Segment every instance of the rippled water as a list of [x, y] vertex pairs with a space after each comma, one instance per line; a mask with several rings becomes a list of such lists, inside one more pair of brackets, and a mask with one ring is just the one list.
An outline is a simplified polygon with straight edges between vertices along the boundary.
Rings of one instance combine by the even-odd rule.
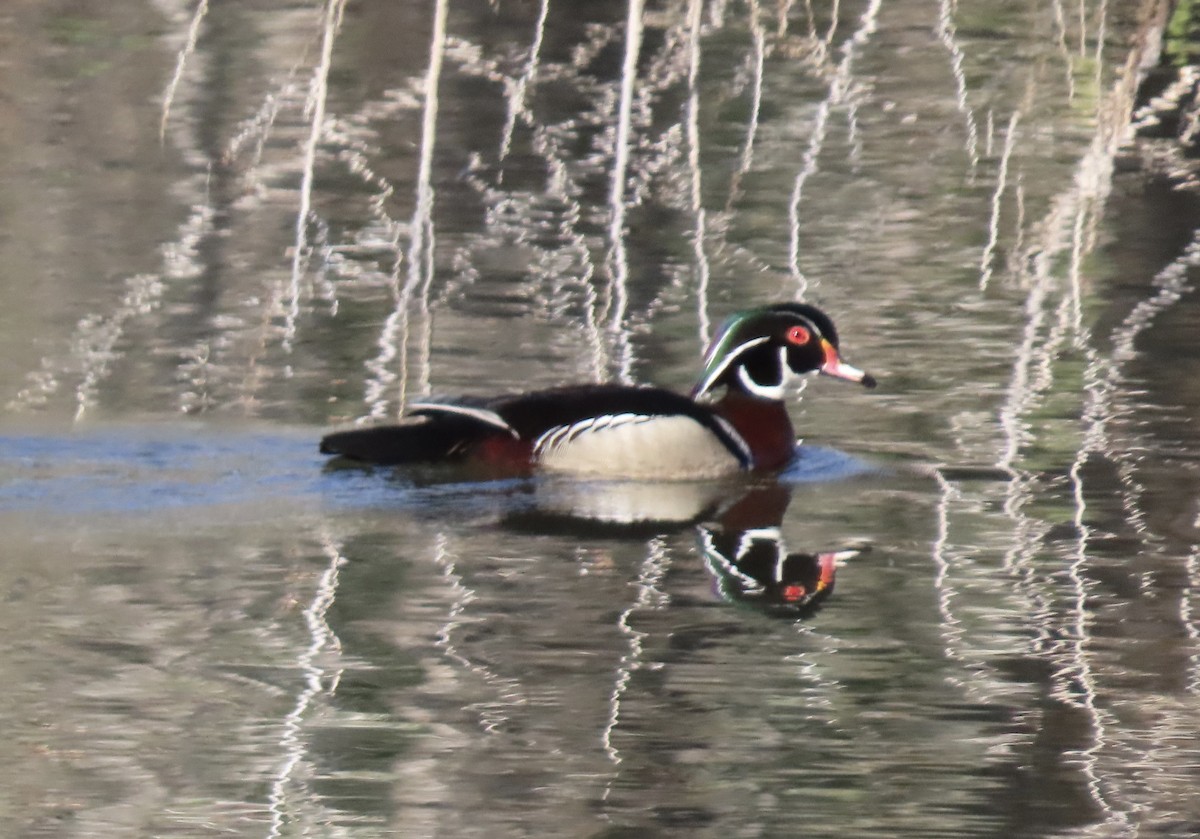
[[[1199, 386], [1194, 169], [1175, 142], [1130, 131], [1138, 83], [1158, 59], [1165, 4], [888, 0], [611, 2], [113, 2], [91, 6], [11, 0], [0, 11], [7, 93], [1, 130], [0, 517], [5, 528], [1, 815], [15, 836], [1188, 836], [1200, 831], [1200, 669]], [[780, 480], [631, 486], [548, 480], [471, 483], [436, 469], [399, 473], [326, 467], [315, 442], [326, 428], [395, 413], [414, 396], [609, 379], [689, 387], [704, 342], [724, 315], [746, 304], [802, 297], [835, 314], [847, 357], [881, 380], [874, 392], [813, 380], [794, 409], [802, 457]]]

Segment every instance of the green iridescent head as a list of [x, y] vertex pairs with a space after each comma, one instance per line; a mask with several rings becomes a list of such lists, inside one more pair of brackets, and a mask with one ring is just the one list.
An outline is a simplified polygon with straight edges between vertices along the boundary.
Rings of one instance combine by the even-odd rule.
[[707, 398], [715, 389], [723, 386], [765, 399], [782, 400], [788, 379], [811, 373], [818, 373], [874, 387], [874, 377], [840, 360], [837, 331], [831, 319], [822, 311], [810, 305], [798, 303], [781, 303], [735, 313], [726, 320], [706, 350], [703, 370], [692, 392], [694, 399]]

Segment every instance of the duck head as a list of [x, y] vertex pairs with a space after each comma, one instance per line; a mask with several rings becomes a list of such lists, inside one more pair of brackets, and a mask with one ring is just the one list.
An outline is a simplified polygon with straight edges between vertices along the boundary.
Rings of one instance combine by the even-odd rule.
[[799, 303], [780, 303], [736, 313], [725, 322], [706, 350], [702, 374], [691, 392], [694, 399], [706, 398], [714, 389], [722, 386], [763, 399], [782, 400], [790, 378], [816, 373], [858, 383], [871, 389], [877, 383], [871, 375], [847, 363], [840, 358], [837, 331], [832, 321], [825, 313], [813, 306]]

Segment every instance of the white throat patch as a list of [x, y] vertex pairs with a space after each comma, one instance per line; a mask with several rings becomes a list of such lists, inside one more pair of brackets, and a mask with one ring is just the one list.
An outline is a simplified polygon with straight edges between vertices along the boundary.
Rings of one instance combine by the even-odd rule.
[[789, 379], [793, 374], [787, 363], [787, 347], [779, 347], [779, 356], [780, 374], [778, 383], [772, 384], [765, 384], [758, 382], [751, 377], [745, 366], [739, 366], [737, 373], [739, 381], [748, 392], [760, 398], [770, 400], [782, 400], [785, 396], [786, 386]]

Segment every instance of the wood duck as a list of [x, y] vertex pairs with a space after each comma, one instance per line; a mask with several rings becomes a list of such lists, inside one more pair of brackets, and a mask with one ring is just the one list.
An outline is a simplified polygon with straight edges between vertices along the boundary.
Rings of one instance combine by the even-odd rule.
[[525, 474], [538, 469], [593, 477], [644, 479], [699, 479], [752, 470], [777, 470], [788, 464], [795, 452], [795, 434], [784, 403], [786, 386], [791, 378], [813, 372], [874, 387], [873, 377], [841, 360], [837, 332], [831, 319], [813, 305], [782, 303], [738, 312], [725, 322], [707, 349], [699, 379], [688, 396], [657, 387], [609, 384], [567, 386], [513, 395], [413, 403], [397, 423], [330, 433], [321, 440], [320, 452], [359, 462], [389, 465], [455, 461], [480, 465], [492, 474]]
[[790, 498], [790, 488], [781, 484], [765, 484], [756, 487], [722, 511], [716, 521], [699, 525], [697, 529], [701, 555], [713, 576], [714, 592], [723, 599], [754, 607], [769, 614], [793, 617], [809, 617], [832, 594], [838, 566], [870, 549], [865, 545], [818, 553], [790, 552], [780, 529]]

